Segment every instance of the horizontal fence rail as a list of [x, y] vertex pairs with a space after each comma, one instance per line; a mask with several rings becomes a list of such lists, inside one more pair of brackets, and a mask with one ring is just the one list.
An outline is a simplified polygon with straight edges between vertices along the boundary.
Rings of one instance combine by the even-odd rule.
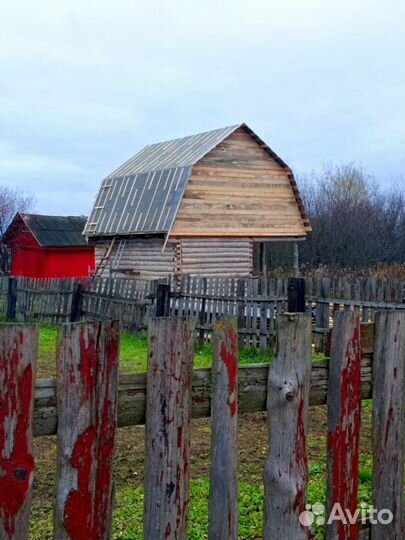
[[[118, 426], [142, 425], [145, 421], [146, 393], [146, 373], [124, 374], [120, 373], [119, 378], [118, 403]], [[239, 412], [244, 413], [262, 412], [266, 410], [267, 383], [269, 368], [267, 364], [239, 365], [238, 390]], [[57, 426], [56, 393], [56, 379], [37, 379], [35, 395], [34, 426], [34, 435], [38, 436], [55, 434]], [[211, 408], [211, 368], [199, 368], [193, 370], [192, 391], [192, 418], [198, 418], [210, 417]], [[370, 399], [372, 394], [373, 324], [362, 324], [362, 331], [363, 338], [361, 368], [361, 399]], [[311, 371], [309, 406], [326, 405], [328, 392], [328, 360], [312, 361]]]

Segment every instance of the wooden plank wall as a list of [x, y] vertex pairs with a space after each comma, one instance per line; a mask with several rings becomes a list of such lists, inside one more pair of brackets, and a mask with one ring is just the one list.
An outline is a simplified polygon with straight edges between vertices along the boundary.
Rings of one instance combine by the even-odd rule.
[[193, 168], [172, 229], [172, 236], [184, 237], [197, 236], [269, 236], [269, 230], [272, 237], [284, 237], [305, 236], [306, 232], [289, 178], [291, 170], [282, 166], [265, 151], [242, 127], [236, 131], [199, 161]]

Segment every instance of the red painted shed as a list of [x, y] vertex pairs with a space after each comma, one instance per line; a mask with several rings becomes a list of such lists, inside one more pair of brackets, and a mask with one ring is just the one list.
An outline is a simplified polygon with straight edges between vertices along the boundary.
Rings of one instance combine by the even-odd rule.
[[14, 276], [39, 277], [88, 277], [95, 266], [94, 247], [87, 245], [86, 239], [82, 234], [86, 221], [86, 217], [74, 216], [52, 216], [17, 213], [7, 230], [3, 240], [10, 250], [11, 254], [11, 265], [10, 274]]

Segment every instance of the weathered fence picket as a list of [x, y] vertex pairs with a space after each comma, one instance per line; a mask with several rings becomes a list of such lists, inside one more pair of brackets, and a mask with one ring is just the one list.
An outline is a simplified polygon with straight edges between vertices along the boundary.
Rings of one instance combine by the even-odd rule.
[[372, 540], [399, 540], [404, 538], [403, 492], [404, 482], [405, 429], [404, 420], [405, 392], [404, 378], [405, 374], [405, 312], [381, 312], [376, 315], [375, 328], [375, 347], [373, 381], [373, 437], [374, 445], [373, 452], [374, 456], [373, 479], [373, 507], [379, 511], [386, 510], [392, 511], [393, 517], [392, 522], [387, 524], [377, 523], [372, 524]]
[[112, 465], [115, 444], [119, 345], [118, 324], [94, 322], [64, 325], [60, 328], [57, 389], [58, 426], [57, 439], [58, 450], [57, 457], [58, 476], [55, 515], [55, 540], [110, 540], [113, 496]]
[[[328, 440], [327, 515], [333, 512], [336, 504], [343, 510], [348, 510], [355, 516], [358, 502], [359, 437], [360, 431], [361, 371], [360, 321], [358, 316], [351, 312], [342, 312], [337, 314], [332, 335], [331, 352], [329, 366], [328, 397]], [[326, 527], [326, 540], [358, 540], [358, 523], [344, 523], [340, 520], [336, 520]]]
[[149, 341], [146, 412], [146, 442], [144, 520], [144, 540], [186, 540], [188, 516], [190, 467], [189, 463], [192, 385], [195, 322], [191, 319], [159, 317], [151, 319], [149, 327]]
[[[32, 445], [33, 427], [36, 435], [53, 434], [58, 426], [57, 493], [54, 523], [56, 540], [111, 540], [112, 466], [116, 425], [146, 424], [145, 501], [144, 540], [186, 540], [189, 497], [190, 457], [190, 419], [212, 416], [212, 454], [208, 530], [209, 540], [236, 540], [238, 535], [237, 442], [238, 413], [267, 410], [270, 443], [264, 471], [264, 540], [306, 540], [312, 536], [306, 518], [306, 491], [308, 476], [306, 444], [308, 406], [328, 403], [328, 448], [327, 513], [338, 503], [344, 512], [356, 516], [360, 412], [360, 400], [373, 398], [374, 463], [373, 478], [373, 505], [379, 514], [370, 516], [371, 525], [346, 525], [340, 521], [326, 528], [328, 540], [381, 540], [404, 540], [403, 504], [405, 436], [404, 416], [405, 396], [405, 311], [380, 312], [375, 323], [360, 323], [362, 311], [336, 310], [329, 361], [311, 361], [311, 314], [282, 314], [277, 319], [277, 355], [268, 365], [238, 366], [236, 318], [216, 321], [213, 339], [214, 367], [192, 371], [195, 320], [182, 317], [152, 318], [149, 329], [149, 357], [148, 374], [121, 374], [118, 386], [118, 324], [109, 322], [63, 324], [60, 333], [57, 389], [54, 380], [37, 380], [33, 404], [35, 359], [37, 354], [37, 328], [15, 324], [0, 326], [0, 540], [27, 540], [34, 461]], [[185, 306], [192, 314], [198, 312], [201, 301], [195, 298]], [[198, 295], [202, 293], [197, 281], [189, 280], [190, 291]], [[129, 288], [120, 283], [119, 295], [128, 295]], [[229, 294], [228, 285], [222, 282], [222, 294]], [[219, 301], [216, 313], [226, 310]], [[261, 293], [252, 286], [249, 294]]]
[[264, 540], [273, 540], [281, 538], [298, 540], [310, 538], [310, 529], [302, 525], [299, 520], [300, 514], [305, 511], [306, 493], [308, 478], [308, 469], [306, 441], [311, 369], [311, 319], [309, 314], [284, 314], [278, 318], [278, 331], [277, 352], [269, 367], [267, 404], [270, 448], [265, 464], [264, 479], [265, 500], [264, 523]]
[[211, 408], [212, 423], [211, 448], [211, 461], [208, 540], [238, 540], [238, 485], [237, 478], [238, 454], [238, 340], [236, 319], [225, 319], [216, 323], [213, 338], [212, 393]]
[[38, 328], [33, 326], [29, 327], [23, 327], [19, 325], [0, 325], [0, 540], [28, 540], [28, 533], [31, 503], [31, 494], [34, 472], [33, 439], [33, 431], [32, 420], [34, 404], [35, 368], [38, 349]]
[[[287, 310], [287, 279], [247, 278], [235, 278], [216, 276], [182, 276], [179, 280], [177, 276], [154, 281], [114, 278], [49, 279], [0, 277], [0, 306], [5, 314], [7, 299], [7, 287], [10, 279], [15, 279], [15, 313], [19, 321], [35, 320], [49, 324], [59, 324], [73, 319], [120, 320], [123, 326], [137, 332], [147, 329], [149, 317], [155, 315], [161, 303], [155, 301], [158, 281], [171, 286], [170, 300], [166, 298], [164, 313], [179, 316], [192, 316], [197, 318], [197, 329], [200, 341], [210, 341], [215, 322], [225, 316], [236, 315], [238, 319], [239, 346], [267, 348], [273, 345], [275, 337], [275, 318]], [[342, 278], [336, 279], [324, 278], [310, 279], [306, 278], [305, 283], [307, 292], [305, 299], [307, 310], [314, 314], [313, 326], [316, 350], [324, 351], [325, 335], [332, 324], [334, 316], [341, 310], [358, 312], [363, 322], [373, 321], [377, 309], [405, 309], [405, 284], [399, 280], [379, 280], [368, 278], [353, 282]], [[78, 297], [76, 293], [79, 284], [83, 293]]]

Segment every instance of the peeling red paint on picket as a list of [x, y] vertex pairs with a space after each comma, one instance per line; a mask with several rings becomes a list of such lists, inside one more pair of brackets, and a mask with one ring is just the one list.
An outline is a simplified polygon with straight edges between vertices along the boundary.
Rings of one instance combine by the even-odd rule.
[[211, 403], [211, 460], [208, 540], [238, 540], [238, 490], [237, 475], [238, 453], [238, 422], [237, 418], [238, 406], [238, 346], [237, 321], [234, 317], [216, 322], [213, 337], [213, 361], [211, 375], [212, 388]]
[[34, 398], [34, 378], [38, 339], [38, 329], [33, 327], [22, 327], [18, 325], [5, 325], [0, 327], [0, 538], [10, 540], [24, 540], [28, 538], [28, 531], [32, 484], [34, 472], [34, 461], [32, 443], [32, 418]]
[[[336, 315], [332, 339], [329, 369], [328, 396], [328, 476], [327, 507], [330, 513], [335, 504], [339, 504], [344, 511], [349, 510], [352, 516], [356, 511], [358, 504], [359, 435], [360, 431], [361, 395], [361, 364], [360, 319], [352, 312], [343, 312]], [[358, 524], [344, 523], [340, 520], [333, 523], [327, 527], [327, 540], [358, 540]]]
[[[58, 387], [58, 411], [60, 418], [58, 433], [58, 465], [60, 473], [58, 480], [56, 522], [56, 533], [73, 540], [107, 540], [110, 536], [112, 505], [112, 467], [115, 444], [118, 368], [118, 326], [115, 322], [111, 324], [92, 323], [79, 325], [69, 325], [61, 330]], [[77, 423], [77, 430], [71, 429], [72, 423]], [[73, 476], [77, 481], [72, 481], [72, 470], [77, 473]], [[77, 384], [72, 385], [72, 380], [76, 380]]]
[[232, 417], [237, 412], [237, 376], [238, 372], [237, 367], [237, 350], [238, 340], [237, 331], [231, 326], [226, 326], [225, 322], [221, 323], [217, 323], [216, 330], [219, 331], [223, 328], [227, 333], [226, 337], [221, 341], [220, 348], [220, 358], [226, 367], [228, 377], [227, 394], [228, 394], [227, 401]]
[[144, 524], [144, 540], [185, 540], [187, 536], [189, 497], [189, 479], [192, 379], [195, 323], [191, 320], [182, 318], [156, 318], [149, 321], [149, 344], [146, 411], [146, 442]]

